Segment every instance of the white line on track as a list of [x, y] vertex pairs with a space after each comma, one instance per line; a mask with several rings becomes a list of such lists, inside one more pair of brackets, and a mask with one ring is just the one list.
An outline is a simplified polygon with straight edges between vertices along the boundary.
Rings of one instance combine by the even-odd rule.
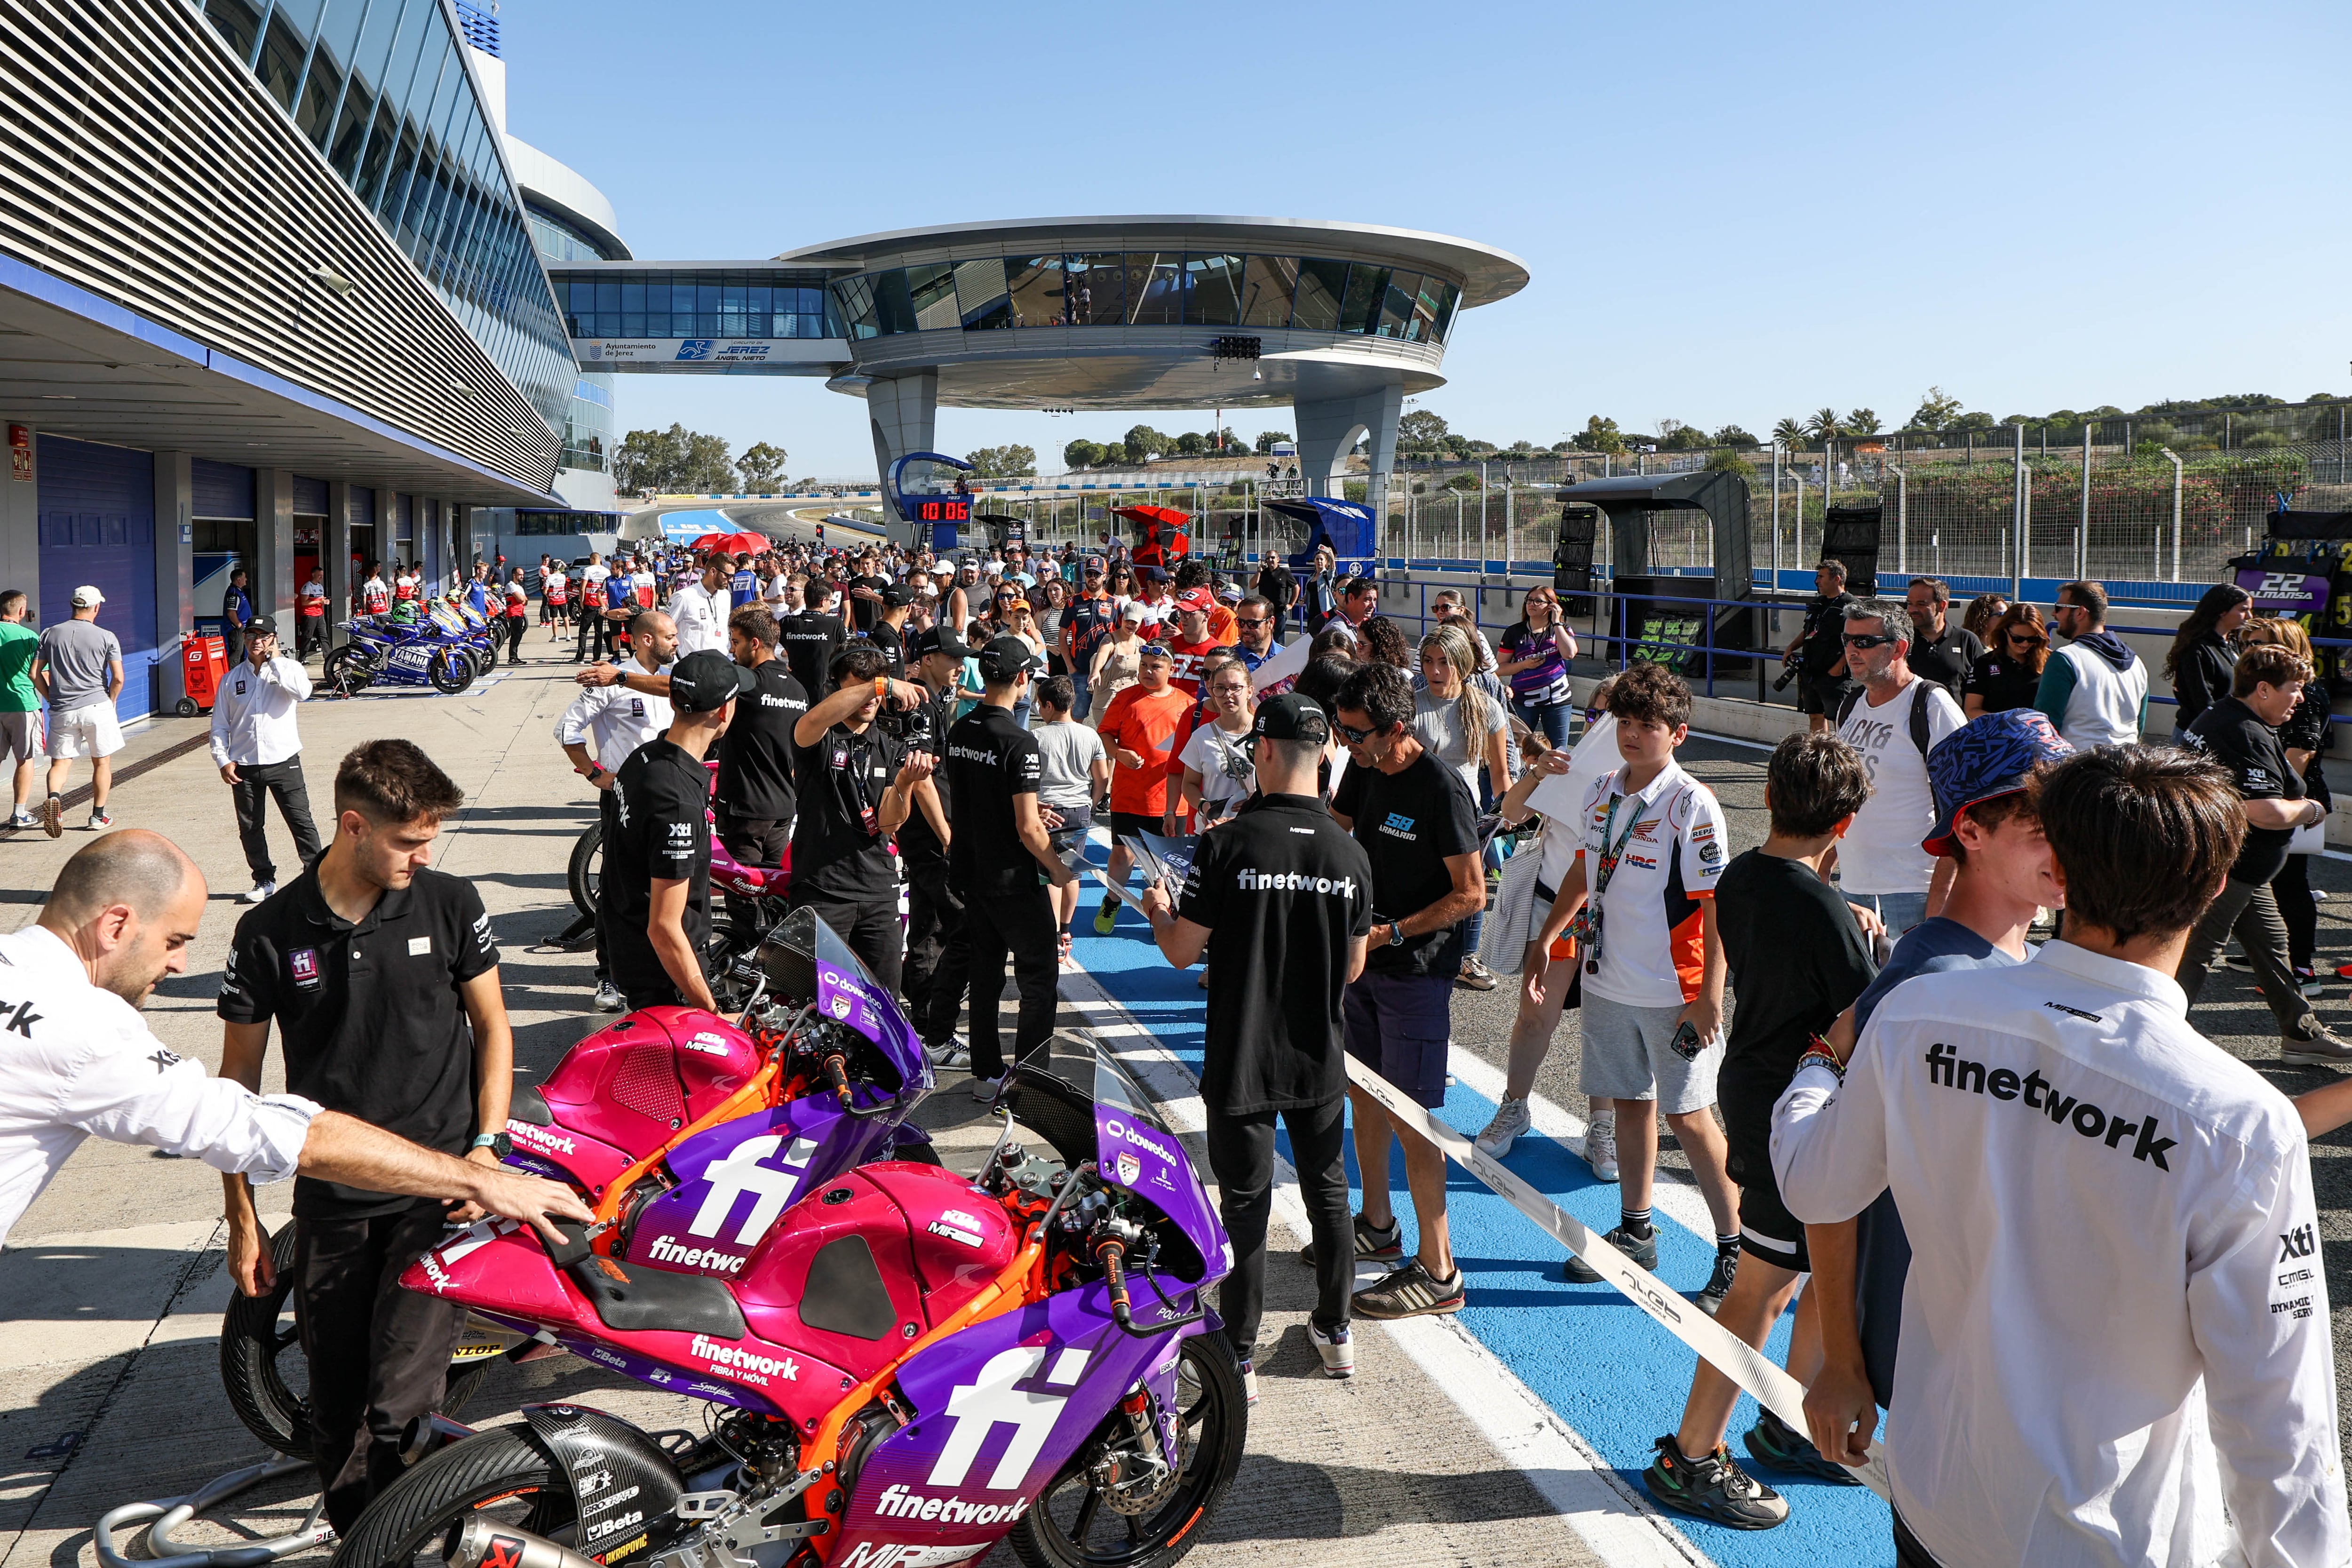
[[[1385, 1321], [1378, 1325], [1456, 1405], [1506, 1463], [1515, 1467], [1611, 1568], [1703, 1568], [1710, 1563], [1675, 1527], [1622, 1483], [1615, 1470], [1454, 1317]], [[1182, 1133], [1198, 1135], [1205, 1126], [1204, 1107], [1191, 1071], [1090, 974], [1073, 961], [1061, 976], [1064, 999], [1139, 1078], [1171, 1126]], [[1292, 1167], [1276, 1156], [1273, 1203], [1284, 1224], [1303, 1237], [1310, 1229]], [[1662, 1171], [1655, 1204], [1704, 1237], [1712, 1233], [1696, 1190], [1671, 1187]], [[1501, 1095], [1502, 1074], [1458, 1047], [1450, 1058], [1459, 1082], [1492, 1099]], [[1556, 1106], [1532, 1096], [1529, 1108], [1538, 1130], [1581, 1147], [1581, 1122]]]

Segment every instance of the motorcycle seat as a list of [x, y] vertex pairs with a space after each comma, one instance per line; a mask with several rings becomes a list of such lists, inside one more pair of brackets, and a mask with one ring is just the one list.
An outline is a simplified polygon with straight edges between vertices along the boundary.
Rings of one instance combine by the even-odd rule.
[[672, 1272], [598, 1255], [582, 1258], [566, 1270], [593, 1305], [604, 1326], [621, 1332], [653, 1331], [697, 1332], [730, 1341], [743, 1337], [747, 1326], [740, 1307], [726, 1283], [716, 1277]]

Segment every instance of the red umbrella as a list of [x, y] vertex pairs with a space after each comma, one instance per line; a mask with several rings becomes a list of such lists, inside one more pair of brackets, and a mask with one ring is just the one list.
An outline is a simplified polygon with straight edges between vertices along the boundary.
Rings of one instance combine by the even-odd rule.
[[697, 552], [706, 552], [713, 548], [729, 536], [717, 532], [711, 532], [700, 536], [692, 542], [689, 548]]
[[748, 531], [742, 531], [716, 537], [709, 548], [733, 554], [757, 554], [772, 549], [771, 542], [763, 534]]

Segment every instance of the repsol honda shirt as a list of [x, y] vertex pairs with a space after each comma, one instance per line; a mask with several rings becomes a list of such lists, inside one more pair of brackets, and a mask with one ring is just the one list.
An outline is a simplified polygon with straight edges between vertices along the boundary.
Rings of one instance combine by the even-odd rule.
[[2352, 1549], [2338, 1441], [2328, 1306], [2305, 1132], [2289, 1100], [2187, 1025], [2183, 992], [2168, 976], [2058, 941], [2013, 968], [1920, 975], [1893, 989], [1870, 1016], [1843, 1082], [1821, 1065], [1801, 1068], [1775, 1110], [1771, 1158], [1787, 1206], [1807, 1223], [1841, 1222], [1891, 1188], [1913, 1246], [1885, 1446], [1895, 1505], [1924, 1546], [1948, 1568], [2097, 1568], [2241, 1561], [2258, 1568], [2346, 1563]]
[[1602, 919], [1598, 972], [1583, 975], [1585, 991], [1627, 1005], [1679, 1007], [1697, 997], [1704, 973], [1703, 900], [1711, 897], [1727, 859], [1723, 813], [1715, 795], [1669, 759], [1655, 777], [1633, 795], [1621, 795], [1622, 768], [1612, 770], [1593, 782], [1585, 802], [1582, 858], [1588, 890], [1597, 882], [1603, 853], [1623, 845], [1600, 904]]

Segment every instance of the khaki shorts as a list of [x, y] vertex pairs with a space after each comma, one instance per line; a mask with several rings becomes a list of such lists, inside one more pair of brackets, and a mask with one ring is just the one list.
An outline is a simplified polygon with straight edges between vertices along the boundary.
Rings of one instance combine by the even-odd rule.
[[52, 760], [65, 760], [81, 757], [105, 758], [121, 750], [124, 744], [115, 708], [110, 701], [100, 700], [62, 713], [51, 712], [47, 731], [47, 756]]
[[42, 713], [37, 710], [0, 712], [0, 751], [9, 763], [21, 763], [45, 754], [45, 730]]

